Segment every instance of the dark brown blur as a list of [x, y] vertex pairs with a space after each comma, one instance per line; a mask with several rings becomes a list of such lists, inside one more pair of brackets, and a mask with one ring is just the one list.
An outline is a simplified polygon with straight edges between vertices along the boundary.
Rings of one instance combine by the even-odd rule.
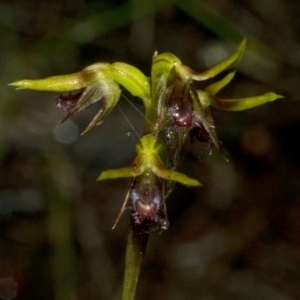
[[299, 1], [267, 0], [160, 1], [156, 0], [112, 1], [56, 0], [52, 1], [21, 0], [5, 1], [0, 2], [0, 285], [0, 299], [61, 300], [118, 300], [121, 296], [126, 238], [130, 215], [126, 211], [115, 229], [111, 231], [129, 186], [129, 180], [95, 181], [102, 170], [129, 166], [135, 155], [135, 146], [142, 132], [143, 118], [124, 97], [130, 100], [142, 112], [142, 102], [125, 92], [119, 106], [109, 115], [102, 125], [82, 136], [80, 134], [100, 108], [96, 105], [58, 126], [62, 117], [54, 105], [60, 94], [15, 90], [6, 84], [21, 79], [34, 79], [75, 72], [94, 62], [126, 62], [136, 66], [149, 76], [153, 51], [174, 53], [187, 65], [196, 70], [204, 70], [232, 53], [245, 36], [248, 42], [245, 57], [237, 64], [237, 74], [230, 84], [219, 93], [224, 98], [240, 98], [274, 91], [286, 98], [243, 112], [223, 112], [212, 110], [221, 146], [228, 162], [216, 151], [210, 151], [205, 144], [187, 142], [183, 149], [179, 170], [203, 182], [203, 188], [186, 188], [178, 184], [166, 203], [170, 224], [168, 231], [151, 234], [138, 290], [138, 300], [295, 300], [300, 298], [300, 150], [298, 142], [300, 135], [300, 6]]

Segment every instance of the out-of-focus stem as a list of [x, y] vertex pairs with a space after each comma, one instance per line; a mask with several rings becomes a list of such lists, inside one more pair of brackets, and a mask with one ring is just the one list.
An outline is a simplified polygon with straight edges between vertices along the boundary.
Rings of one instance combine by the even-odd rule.
[[[47, 158], [48, 172], [49, 176], [47, 182], [47, 188], [50, 201], [49, 208], [48, 224], [49, 232], [49, 237], [53, 251], [53, 275], [55, 279], [54, 284], [54, 300], [78, 300], [75, 289], [77, 278], [75, 247], [73, 240], [73, 201], [76, 196], [76, 177], [72, 174], [74, 173], [70, 163], [62, 151], [56, 147], [50, 146], [48, 149], [50, 154]], [[69, 189], [72, 185], [72, 190]]]

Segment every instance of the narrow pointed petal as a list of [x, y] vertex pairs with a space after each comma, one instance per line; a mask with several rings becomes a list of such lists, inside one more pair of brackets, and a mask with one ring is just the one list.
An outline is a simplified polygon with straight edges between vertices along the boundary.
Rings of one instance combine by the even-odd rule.
[[102, 99], [102, 106], [91, 122], [89, 124], [87, 127], [81, 134], [82, 135], [86, 133], [94, 127], [99, 125], [102, 124], [102, 123], [107, 115], [111, 112], [117, 103], [119, 99], [120, 98], [109, 101], [106, 98]]
[[[102, 106], [98, 112], [89, 124], [84, 130], [81, 134], [82, 135], [83, 135], [89, 131], [96, 126], [101, 125], [105, 117], [111, 110], [107, 111], [104, 110], [104, 105], [106, 104], [102, 104]], [[103, 113], [104, 111], [106, 112], [105, 114]]]
[[106, 89], [103, 88], [103, 84], [102, 80], [101, 82], [96, 81], [88, 86], [86, 88], [83, 92], [79, 100], [74, 109], [74, 112], [80, 112], [91, 106], [93, 104], [97, 102], [106, 97], [106, 93], [107, 93]]
[[243, 40], [242, 42], [235, 53], [230, 56], [206, 71], [199, 73], [193, 73], [193, 71], [190, 71], [191, 77], [194, 80], [205, 80], [214, 77], [220, 73], [231, 67], [238, 62], [243, 55], [245, 50], [246, 44], [246, 40]]
[[122, 178], [135, 177], [141, 174], [141, 170], [139, 168], [135, 168], [129, 167], [128, 168], [124, 168], [108, 170], [101, 173], [97, 180], [102, 180], [113, 179]]
[[197, 180], [189, 177], [179, 172], [178, 172], [163, 168], [156, 168], [151, 170], [158, 176], [164, 179], [173, 181], [178, 182], [184, 185], [189, 187], [196, 186], [202, 186], [202, 184]]
[[[64, 107], [63, 102], [64, 104], [65, 96], [60, 97], [57, 102], [57, 106], [61, 111], [65, 110], [67, 112], [61, 122], [62, 123], [75, 114], [87, 108], [104, 97], [104, 95], [103, 91], [99, 88], [99, 84], [96, 82], [86, 87], [86, 89], [78, 96], [80, 96], [75, 105], [70, 105], [68, 106], [72, 109], [60, 109]], [[75, 101], [75, 96], [70, 96], [73, 97]]]
[[273, 101], [277, 99], [284, 98], [283, 96], [275, 94], [276, 93], [270, 92], [263, 95], [246, 98], [232, 99], [222, 99], [215, 97], [211, 97], [210, 99], [210, 103], [213, 107], [221, 110], [230, 111], [240, 111], [248, 109]]
[[204, 89], [206, 92], [213, 96], [215, 95], [230, 82], [233, 78], [235, 74], [235, 72], [231, 72], [221, 80], [210, 85]]

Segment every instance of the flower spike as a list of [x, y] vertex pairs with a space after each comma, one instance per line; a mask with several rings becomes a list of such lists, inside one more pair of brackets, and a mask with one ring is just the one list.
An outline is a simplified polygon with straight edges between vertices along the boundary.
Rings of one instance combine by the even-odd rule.
[[68, 92], [67, 96], [62, 94], [55, 102], [64, 115], [63, 121], [99, 101], [103, 105], [83, 133], [102, 123], [105, 118], [117, 104], [121, 95], [120, 85], [130, 92], [133, 96], [139, 97], [143, 102], [145, 109], [145, 120], [143, 136], [137, 144], [136, 149], [137, 156], [130, 167], [104, 171], [99, 175], [98, 180], [122, 178], [132, 178], [129, 190], [116, 223], [124, 210], [130, 207], [132, 220], [135, 225], [140, 225], [146, 220], [155, 226], [151, 230], [167, 230], [168, 224], [165, 200], [174, 187], [174, 182], [178, 182], [186, 186], [202, 186], [199, 181], [176, 171], [180, 151], [188, 135], [192, 142], [198, 140], [216, 148], [222, 153], [210, 107], [227, 111], [236, 111], [248, 109], [283, 97], [272, 92], [259, 96], [234, 99], [223, 99], [215, 95], [233, 79], [235, 72], [228, 73], [223, 79], [207, 86], [204, 90], [195, 90], [193, 81], [205, 80], [214, 77], [237, 63], [245, 51], [246, 40], [243, 40], [236, 52], [211, 68], [202, 72], [197, 72], [182, 64], [179, 58], [171, 53], [154, 54], [150, 79], [138, 69], [133, 66], [121, 62], [109, 63], [96, 63], [74, 74], [57, 76], [36, 80], [20, 80], [10, 84], [18, 89], [28, 89], [55, 92]]

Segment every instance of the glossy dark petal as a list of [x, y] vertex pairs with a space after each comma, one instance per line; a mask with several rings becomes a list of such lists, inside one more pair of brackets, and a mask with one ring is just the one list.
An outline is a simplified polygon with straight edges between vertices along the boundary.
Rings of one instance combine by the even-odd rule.
[[191, 96], [190, 91], [190, 82], [184, 83], [180, 82], [175, 87], [169, 101], [169, 111], [173, 119], [174, 124], [179, 127], [191, 127], [193, 122], [193, 108]]

